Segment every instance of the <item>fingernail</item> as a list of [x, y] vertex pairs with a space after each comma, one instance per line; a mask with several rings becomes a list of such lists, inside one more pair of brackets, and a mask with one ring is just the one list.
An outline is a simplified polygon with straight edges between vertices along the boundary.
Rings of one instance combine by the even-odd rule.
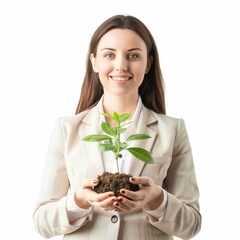
[[123, 194], [125, 194], [125, 191], [123, 190], [120, 192]]
[[93, 181], [94, 184], [98, 183], [98, 180], [96, 179], [94, 180]]
[[131, 177], [131, 181], [135, 181], [135, 178], [133, 177]]

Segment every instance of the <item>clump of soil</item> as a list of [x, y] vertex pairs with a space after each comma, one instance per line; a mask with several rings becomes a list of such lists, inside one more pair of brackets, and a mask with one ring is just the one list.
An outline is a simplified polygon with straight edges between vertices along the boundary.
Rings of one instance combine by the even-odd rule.
[[139, 190], [139, 186], [130, 182], [129, 179], [129, 178], [133, 176], [131, 174], [119, 173], [103, 172], [101, 176], [100, 174], [98, 177], [99, 183], [98, 185], [94, 187], [94, 191], [98, 193], [102, 193], [110, 191], [113, 191], [115, 194], [115, 196], [121, 196], [120, 190], [124, 188], [125, 189], [132, 191], [137, 191]]

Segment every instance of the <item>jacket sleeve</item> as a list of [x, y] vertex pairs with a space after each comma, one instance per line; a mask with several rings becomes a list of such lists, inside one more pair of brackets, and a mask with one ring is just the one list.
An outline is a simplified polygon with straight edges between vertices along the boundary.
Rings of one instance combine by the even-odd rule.
[[189, 140], [184, 121], [180, 118], [178, 121], [175, 139], [173, 149], [172, 160], [164, 183], [164, 187], [167, 191], [167, 201], [163, 216], [158, 219], [148, 215], [147, 218], [150, 223], [164, 232], [178, 237], [182, 239], [190, 239], [196, 235], [200, 231], [201, 225], [201, 216], [199, 210], [199, 192], [195, 172], [191, 148]]
[[64, 154], [64, 138], [60, 118], [55, 123], [53, 132], [49, 142], [41, 185], [38, 199], [36, 208], [33, 214], [33, 220], [36, 231], [45, 238], [49, 238], [57, 235], [61, 235], [66, 234], [72, 232], [76, 230], [87, 222], [91, 216], [84, 214], [83, 218], [75, 225], [71, 225], [68, 218], [67, 206], [67, 202], [69, 187], [69, 183], [65, 161]]

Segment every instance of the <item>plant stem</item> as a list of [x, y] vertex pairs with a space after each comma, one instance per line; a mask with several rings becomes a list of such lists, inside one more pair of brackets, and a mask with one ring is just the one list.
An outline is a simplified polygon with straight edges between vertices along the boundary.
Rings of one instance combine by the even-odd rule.
[[116, 155], [116, 159], [115, 157], [117, 167], [117, 171], [119, 174], [119, 170], [118, 157], [118, 152]]
[[120, 148], [121, 143], [120, 138], [120, 126], [121, 128], [120, 123], [120, 121], [118, 121], [117, 124], [117, 144], [118, 150], [117, 148], [116, 156], [115, 161], [116, 159], [117, 170], [119, 174], [119, 161], [118, 163]]

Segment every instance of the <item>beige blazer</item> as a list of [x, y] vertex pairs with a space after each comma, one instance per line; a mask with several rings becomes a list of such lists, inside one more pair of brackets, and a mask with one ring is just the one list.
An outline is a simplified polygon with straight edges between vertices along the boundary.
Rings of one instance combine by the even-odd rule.
[[80, 240], [161, 240], [169, 240], [176, 236], [183, 239], [191, 239], [201, 228], [201, 216], [199, 212], [199, 192], [196, 179], [191, 149], [186, 129], [183, 120], [170, 117], [156, 113], [142, 106], [138, 126], [133, 125], [130, 133], [145, 133], [150, 135], [151, 139], [136, 142], [137, 146], [145, 148], [151, 152], [154, 159], [154, 164], [147, 164], [132, 157], [130, 161], [130, 172], [136, 176], [148, 176], [167, 191], [167, 203], [163, 215], [156, 217], [151, 216], [142, 208], [129, 213], [106, 212], [95, 207], [89, 214], [83, 213], [82, 218], [70, 223], [68, 219], [66, 204], [69, 194], [74, 192], [81, 186], [83, 178], [96, 178], [103, 170], [102, 156], [97, 147], [98, 143], [86, 143], [80, 139], [87, 135], [101, 132], [98, 105], [91, 109], [71, 117], [59, 118], [56, 122], [47, 153], [44, 174], [38, 201], [33, 217], [35, 228], [42, 236], [48, 238], [58, 235], [63, 235], [63, 239]]

